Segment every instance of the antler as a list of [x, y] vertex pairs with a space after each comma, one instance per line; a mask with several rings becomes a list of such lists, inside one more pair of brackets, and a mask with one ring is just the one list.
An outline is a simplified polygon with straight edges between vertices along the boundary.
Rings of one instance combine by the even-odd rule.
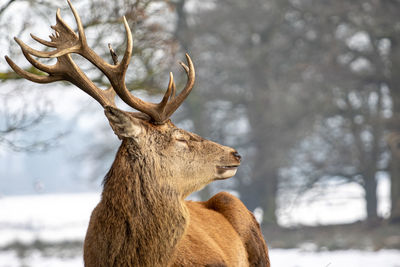
[[[132, 50], [132, 42], [128, 40], [128, 47], [123, 59], [120, 64], [114, 66], [107, 63], [98, 56], [87, 44], [81, 21], [79, 16], [69, 0], [67, 1], [75, 17], [78, 27], [79, 36], [64, 22], [60, 15], [60, 9], [57, 10], [56, 21], [56, 25], [50, 27], [56, 31], [50, 37], [51, 41], [43, 40], [31, 34], [31, 37], [40, 43], [46, 46], [51, 47], [56, 49], [50, 52], [45, 52], [36, 50], [28, 46], [18, 38], [14, 38], [19, 45], [26, 59], [35, 67], [40, 70], [49, 74], [48, 76], [42, 76], [30, 73], [17, 66], [10, 58], [6, 56], [6, 60], [13, 70], [21, 76], [34, 82], [41, 83], [49, 83], [57, 81], [65, 80], [69, 81], [80, 88], [99, 102], [104, 107], [108, 105], [115, 106], [114, 98], [116, 94], [112, 88], [105, 90], [98, 88], [84, 73], [76, 64], [72, 59], [70, 53], [76, 53], [80, 54], [105, 73], [109, 69], [123, 69], [122, 65], [129, 61]], [[57, 58], [56, 64], [51, 66], [42, 63], [34, 59], [31, 55], [43, 58]], [[130, 31], [124, 18], [125, 27]]]
[[[157, 104], [146, 102], [132, 95], [127, 88], [125, 82], [125, 76], [132, 54], [132, 37], [130, 29], [125, 17], [123, 17], [123, 21], [127, 38], [127, 43], [125, 52], [123, 58], [119, 63], [112, 65], [105, 61], [88, 46], [80, 17], [70, 1], [67, 1], [74, 15], [78, 29], [78, 35], [63, 21], [60, 15], [60, 9], [57, 10], [56, 19], [56, 25], [50, 27], [56, 31], [50, 37], [51, 41], [47, 41], [39, 38], [31, 34], [32, 38], [42, 44], [49, 47], [55, 48], [55, 50], [48, 52], [40, 51], [33, 49], [17, 38], [14, 39], [19, 45], [25, 57], [33, 66], [42, 71], [48, 73], [48, 76], [43, 76], [30, 73], [17, 66], [11, 59], [6, 56], [6, 60], [13, 70], [23, 77], [34, 82], [41, 83], [49, 83], [57, 81], [65, 80], [69, 81], [80, 88], [99, 102], [103, 107], [108, 106], [115, 106], [115, 93], [119, 95], [122, 100], [132, 107], [150, 116], [154, 123], [160, 124], [165, 122], [181, 104], [190, 92], [193, 86], [195, 78], [195, 72], [193, 64], [189, 56], [186, 54], [189, 67], [180, 62], [189, 77], [186, 86], [178, 96], [175, 95], [175, 84], [171, 72], [168, 88], [161, 102]], [[71, 58], [70, 53], [79, 54], [88, 60], [105, 74], [112, 86], [108, 90], [103, 90], [97, 87], [84, 73]], [[43, 58], [57, 58], [56, 64], [51, 66], [42, 63], [34, 59], [31, 55]]]
[[152, 118], [153, 122], [157, 124], [161, 124], [165, 122], [175, 111], [181, 104], [191, 91], [193, 87], [195, 79], [195, 71], [193, 63], [191, 59], [187, 53], [186, 56], [189, 67], [181, 61], [180, 63], [186, 72], [188, 79], [185, 87], [180, 94], [176, 96], [176, 88], [172, 72], [170, 72], [170, 78], [167, 90], [161, 102], [157, 104], [153, 103], [145, 102], [131, 94], [126, 87], [127, 86], [114, 87], [119, 97], [126, 103], [132, 107], [148, 115]]

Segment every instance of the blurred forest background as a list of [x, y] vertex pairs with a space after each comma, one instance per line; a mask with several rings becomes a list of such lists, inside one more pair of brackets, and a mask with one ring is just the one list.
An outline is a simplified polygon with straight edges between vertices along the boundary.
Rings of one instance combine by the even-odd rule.
[[[203, 1], [185, 0], [138, 0], [92, 1], [73, 1], [83, 20], [90, 46], [111, 61], [107, 45], [111, 43], [118, 55], [122, 55], [125, 48], [125, 37], [121, 17], [126, 16], [134, 37], [134, 57], [128, 72], [127, 82], [132, 93], [156, 102], [167, 87], [167, 72], [174, 71], [182, 85], [185, 81], [177, 63], [187, 51], [194, 61], [197, 77], [195, 88], [173, 119], [175, 123], [204, 137], [236, 148], [243, 155], [243, 163], [234, 179], [213, 184], [198, 193], [195, 198], [206, 199], [220, 189], [236, 192], [249, 209], [256, 212], [262, 223], [266, 239], [274, 239], [274, 233], [284, 234], [278, 225], [285, 225], [280, 212], [291, 207], [311, 192], [315, 201], [326, 196], [326, 192], [348, 185], [358, 187], [362, 201], [362, 222], [356, 222], [349, 232], [364, 226], [370, 232], [387, 227], [386, 237], [392, 239], [379, 245], [400, 248], [400, 86], [400, 0], [388, 0], [319, 1], [313, 0], [207, 0]], [[74, 148], [74, 160], [70, 156], [66, 160], [81, 170], [74, 173], [88, 184], [99, 184], [110, 165], [119, 143], [109, 129], [97, 103], [93, 104], [83, 93], [76, 97], [87, 101], [70, 111], [68, 123], [61, 127], [51, 113], [61, 99], [46, 97], [55, 85], [43, 86], [21, 80], [2, 60], [0, 72], [1, 102], [0, 139], [1, 153], [47, 153], [64, 142]], [[7, 55], [31, 72], [36, 72], [24, 59], [12, 37], [16, 36], [37, 48], [41, 47], [28, 39], [30, 33], [43, 37], [51, 33], [49, 25], [55, 25], [55, 10], [59, 7], [64, 18], [74, 27], [75, 23], [65, 1], [2, 0], [0, 6], [0, 42], [2, 56]], [[390, 186], [389, 209], [383, 214], [379, 212], [378, 185], [385, 180]], [[107, 86], [107, 80], [89, 64], [82, 62], [82, 67], [97, 84]], [[67, 139], [81, 123], [90, 125], [89, 135], [83, 140]], [[61, 90], [80, 91], [69, 84], [60, 83]], [[93, 113], [99, 116], [101, 123], [88, 123]], [[38, 180], [35, 186], [39, 190], [43, 185]], [[54, 168], [53, 177], [62, 171]], [[0, 189], [0, 193], [7, 196], [7, 191]], [[285, 246], [276, 241], [276, 246]]]

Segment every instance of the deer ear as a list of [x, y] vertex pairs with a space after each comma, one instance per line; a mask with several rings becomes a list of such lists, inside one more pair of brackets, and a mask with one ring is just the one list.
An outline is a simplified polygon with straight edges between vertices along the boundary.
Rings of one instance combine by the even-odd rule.
[[143, 128], [139, 120], [129, 115], [129, 113], [123, 111], [117, 108], [110, 106], [106, 106], [104, 112], [109, 121], [110, 125], [114, 132], [118, 137], [119, 139], [128, 138], [137, 138], [143, 132]]

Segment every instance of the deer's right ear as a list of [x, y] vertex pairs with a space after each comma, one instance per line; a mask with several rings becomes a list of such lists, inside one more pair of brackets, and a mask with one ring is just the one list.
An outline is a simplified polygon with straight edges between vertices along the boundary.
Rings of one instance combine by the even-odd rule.
[[118, 109], [111, 106], [106, 106], [104, 112], [109, 121], [110, 125], [114, 132], [118, 137], [119, 139], [126, 138], [137, 138], [143, 132], [143, 128], [139, 120], [129, 115], [129, 113], [123, 111]]

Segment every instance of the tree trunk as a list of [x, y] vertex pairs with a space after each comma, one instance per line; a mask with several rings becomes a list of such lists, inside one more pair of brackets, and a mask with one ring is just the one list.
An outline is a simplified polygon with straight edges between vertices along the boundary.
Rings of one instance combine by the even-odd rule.
[[400, 158], [395, 158], [397, 159], [392, 159], [391, 166], [391, 216], [390, 218], [391, 222], [396, 223], [400, 223]]
[[254, 164], [252, 167], [252, 175], [250, 185], [242, 185], [240, 188], [241, 198], [250, 211], [254, 211], [255, 208], [260, 207], [263, 209], [263, 214], [262, 223], [273, 224], [277, 224], [276, 210], [277, 208], [276, 202], [277, 196], [278, 174], [278, 170], [275, 166], [274, 157], [273, 153], [268, 153], [268, 151], [273, 151], [269, 146], [269, 142], [265, 141], [264, 143], [258, 142], [257, 150], [253, 160]]
[[378, 219], [377, 208], [377, 182], [375, 178], [375, 172], [374, 174], [368, 175], [365, 180], [365, 186], [364, 184], [366, 205], [367, 217], [367, 221], [372, 222], [377, 220]]
[[263, 223], [270, 224], [277, 224], [277, 216], [276, 218], [277, 205], [276, 200], [277, 202], [277, 190], [278, 180], [276, 172], [275, 172], [268, 175], [268, 182], [264, 183], [264, 187], [265, 193], [262, 197], [263, 217]]
[[241, 198], [249, 210], [254, 211], [255, 208], [260, 207], [263, 209], [262, 223], [267, 224], [277, 224], [276, 210], [277, 208], [276, 202], [277, 196], [277, 176], [265, 174], [254, 179], [252, 179], [251, 185], [247, 186], [243, 186], [240, 188]]
[[189, 51], [189, 49], [191, 45], [191, 41], [188, 37], [187, 35], [188, 31], [187, 19], [187, 15], [184, 9], [185, 4], [187, 0], [180, 0], [175, 3], [177, 17], [175, 33], [175, 39], [179, 41], [179, 43], [181, 46], [181, 50], [185, 52]]

